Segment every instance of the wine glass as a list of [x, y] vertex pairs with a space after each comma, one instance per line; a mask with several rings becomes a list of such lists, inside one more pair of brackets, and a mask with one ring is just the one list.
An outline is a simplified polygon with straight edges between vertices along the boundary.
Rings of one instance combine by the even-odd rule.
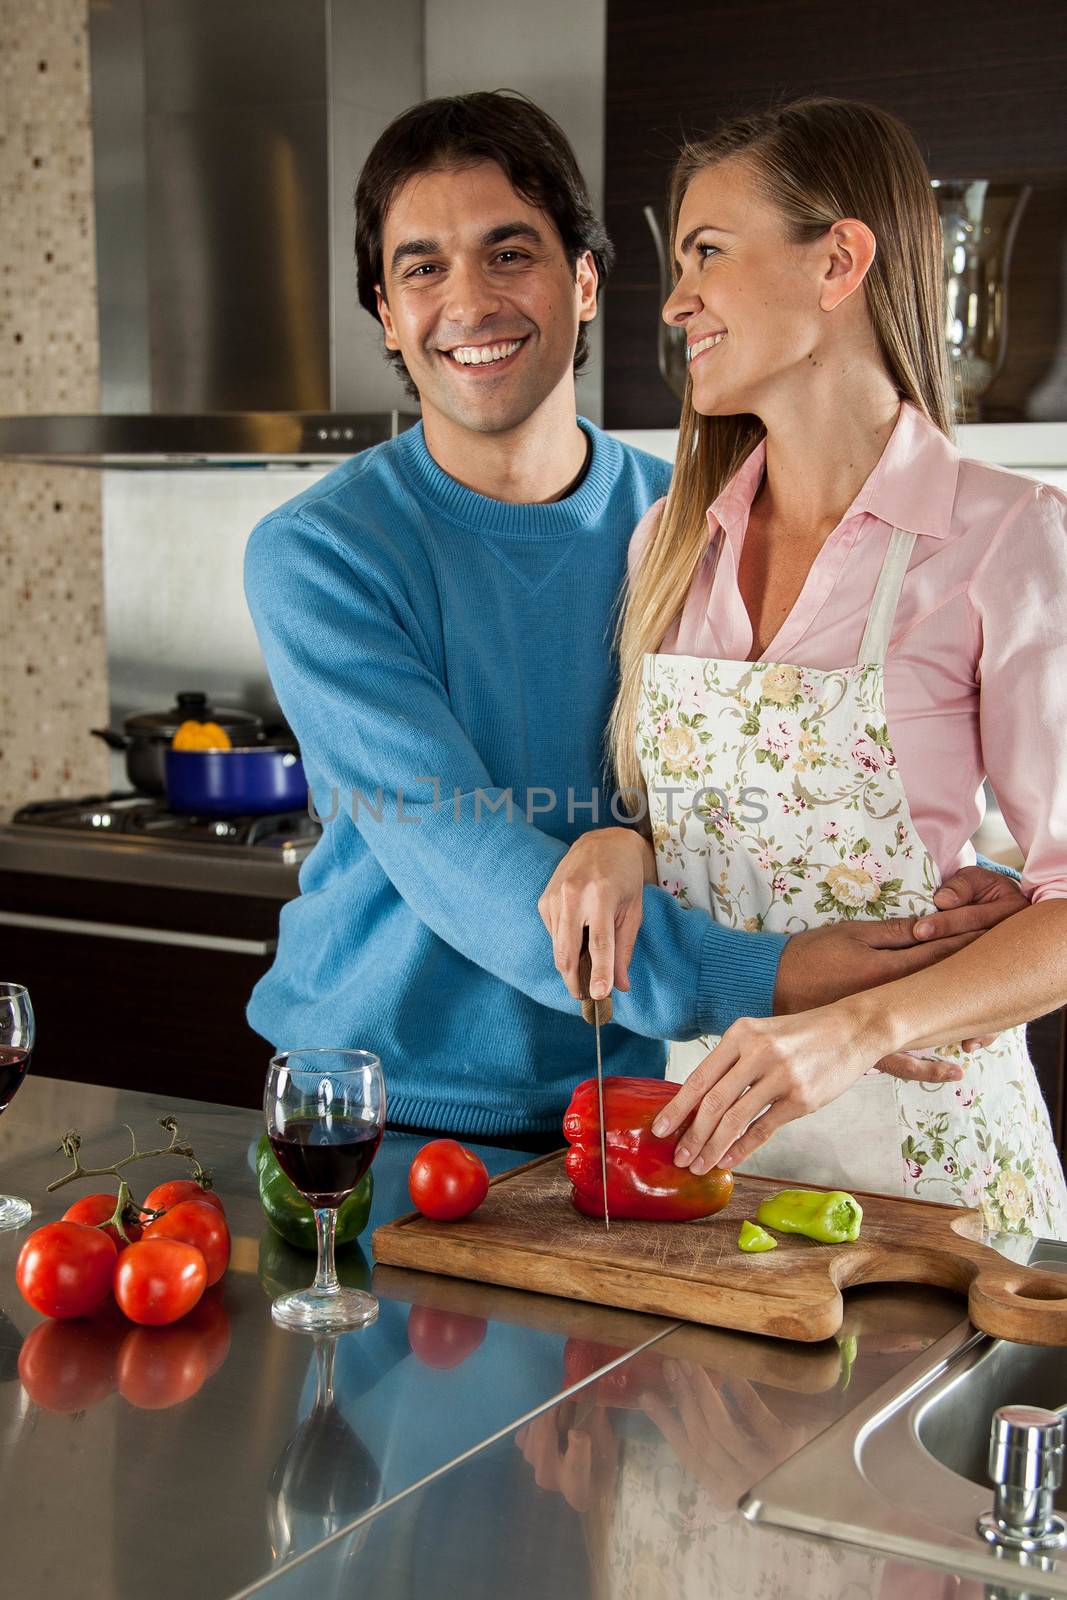
[[284, 1448], [269, 1483], [269, 1527], [274, 1560], [279, 1563], [322, 1542], [375, 1505], [381, 1496], [381, 1475], [377, 1463], [337, 1406], [334, 1389], [334, 1367], [338, 1335], [315, 1335], [316, 1394], [313, 1407]]
[[[28, 992], [21, 984], [0, 982], [0, 1115], [6, 1109], [28, 1071], [34, 1045], [35, 1025], [33, 1011]], [[0, 1195], [0, 1230], [14, 1229], [23, 1225], [30, 1220], [33, 1211], [29, 1201], [18, 1197]]]
[[385, 1128], [386, 1102], [380, 1059], [370, 1051], [328, 1048], [287, 1051], [272, 1058], [267, 1077], [264, 1106], [268, 1138], [280, 1166], [314, 1210], [319, 1259], [314, 1282], [309, 1288], [284, 1294], [272, 1303], [273, 1320], [287, 1329], [328, 1334], [375, 1321], [379, 1308], [375, 1295], [339, 1284], [335, 1262], [336, 1210], [359, 1183], [374, 1159]]

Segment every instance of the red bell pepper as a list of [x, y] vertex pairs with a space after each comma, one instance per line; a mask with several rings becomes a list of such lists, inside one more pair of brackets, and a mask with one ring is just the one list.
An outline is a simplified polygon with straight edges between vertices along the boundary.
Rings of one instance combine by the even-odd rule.
[[568, 1388], [588, 1380], [597, 1369], [620, 1357], [629, 1356], [624, 1362], [601, 1374], [594, 1385], [597, 1404], [622, 1409], [640, 1409], [642, 1396], [652, 1394], [670, 1404], [672, 1397], [670, 1387], [664, 1375], [664, 1358], [653, 1351], [630, 1353], [620, 1347], [614, 1347], [577, 1337], [569, 1337], [564, 1350], [564, 1385]]
[[[672, 1163], [678, 1133], [660, 1139], [650, 1131], [660, 1110], [676, 1096], [678, 1086], [658, 1079], [604, 1077], [604, 1114], [606, 1138], [608, 1211], [610, 1217], [682, 1222], [718, 1212], [729, 1200], [734, 1185], [731, 1173], [715, 1168], [701, 1176]], [[563, 1119], [563, 1134], [571, 1146], [566, 1158], [566, 1170], [574, 1190], [572, 1197], [576, 1209], [589, 1216], [603, 1216], [603, 1197], [597, 1083], [595, 1077], [578, 1085]]]

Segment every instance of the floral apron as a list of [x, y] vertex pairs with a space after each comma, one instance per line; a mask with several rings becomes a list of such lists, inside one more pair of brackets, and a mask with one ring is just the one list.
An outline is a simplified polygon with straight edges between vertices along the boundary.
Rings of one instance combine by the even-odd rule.
[[[687, 907], [700, 907], [725, 926], [789, 934], [839, 919], [919, 915], [932, 909], [939, 871], [915, 830], [887, 731], [883, 665], [915, 535], [896, 528], [891, 538], [855, 667], [829, 671], [791, 665], [664, 654], [646, 655], [636, 742], [647, 791], [659, 882]], [[959, 1083], [929, 1084], [905, 1082], [871, 1068], [835, 1101], [785, 1125], [743, 1164], [744, 1172], [981, 1208], [989, 1229], [1067, 1238], [1067, 1188], [1022, 1027], [1004, 1032], [995, 1044], [965, 1056], [957, 1046], [924, 1053], [960, 1060], [966, 1072]], [[684, 1082], [718, 1040], [708, 1036], [670, 1044], [667, 1079]]]

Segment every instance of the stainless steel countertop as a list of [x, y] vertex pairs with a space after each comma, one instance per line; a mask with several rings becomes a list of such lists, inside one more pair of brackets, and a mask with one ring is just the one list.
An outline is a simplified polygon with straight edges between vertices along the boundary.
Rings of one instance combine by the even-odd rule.
[[98, 841], [89, 836], [65, 833], [54, 828], [9, 824], [0, 826], [0, 870], [148, 885], [155, 887], [238, 894], [282, 900], [297, 896], [299, 865], [276, 860], [268, 850], [251, 847], [214, 850], [179, 841], [164, 848], [132, 836]]
[[[892, 1593], [884, 1562], [856, 1552], [750, 1525], [734, 1510], [742, 1493], [962, 1320], [961, 1302], [935, 1290], [863, 1290], [850, 1297], [842, 1344], [792, 1345], [532, 1294], [378, 1267], [372, 1283], [383, 1304], [379, 1321], [332, 1344], [332, 1404], [313, 1416], [317, 1371], [314, 1341], [273, 1327], [268, 1294], [312, 1276], [313, 1262], [276, 1241], [259, 1208], [249, 1157], [262, 1121], [251, 1111], [30, 1077], [0, 1122], [0, 1187], [32, 1199], [35, 1227], [94, 1185], [75, 1184], [46, 1198], [44, 1186], [66, 1168], [54, 1146], [69, 1125], [83, 1132], [83, 1162], [108, 1161], [124, 1149], [126, 1121], [146, 1146], [159, 1116], [173, 1109], [225, 1198], [235, 1250], [208, 1340], [218, 1367], [193, 1397], [162, 1409], [142, 1409], [114, 1390], [73, 1415], [46, 1410], [31, 1401], [15, 1375], [13, 1346], [39, 1322], [14, 1289], [13, 1266], [26, 1231], [0, 1235], [0, 1452], [6, 1588], [39, 1600], [170, 1600], [170, 1596], [217, 1600], [260, 1591], [318, 1599], [363, 1590], [384, 1595], [554, 1596], [767, 1596], [834, 1600]], [[418, 1139], [388, 1134], [376, 1162], [373, 1226], [408, 1209], [405, 1172]], [[158, 1361], [199, 1359], [183, 1333], [158, 1343]], [[84, 1323], [59, 1327], [59, 1362], [83, 1351]], [[119, 1372], [135, 1379], [145, 1337], [139, 1330], [119, 1354]], [[480, 1148], [491, 1172], [516, 1164], [522, 1152]], [[909, 1598], [945, 1577], [910, 1568]], [[356, 1281], [371, 1274], [357, 1246], [346, 1263]], [[151, 1163], [152, 1184], [170, 1169]]]

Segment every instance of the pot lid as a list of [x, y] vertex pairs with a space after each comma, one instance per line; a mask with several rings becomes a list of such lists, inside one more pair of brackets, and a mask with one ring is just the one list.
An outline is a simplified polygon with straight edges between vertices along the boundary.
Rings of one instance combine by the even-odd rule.
[[225, 729], [252, 731], [261, 727], [260, 718], [253, 713], [238, 709], [213, 706], [205, 692], [178, 692], [175, 705], [166, 711], [137, 713], [125, 718], [123, 724], [124, 732], [129, 735], [146, 735], [170, 738], [184, 721], [212, 721]]

